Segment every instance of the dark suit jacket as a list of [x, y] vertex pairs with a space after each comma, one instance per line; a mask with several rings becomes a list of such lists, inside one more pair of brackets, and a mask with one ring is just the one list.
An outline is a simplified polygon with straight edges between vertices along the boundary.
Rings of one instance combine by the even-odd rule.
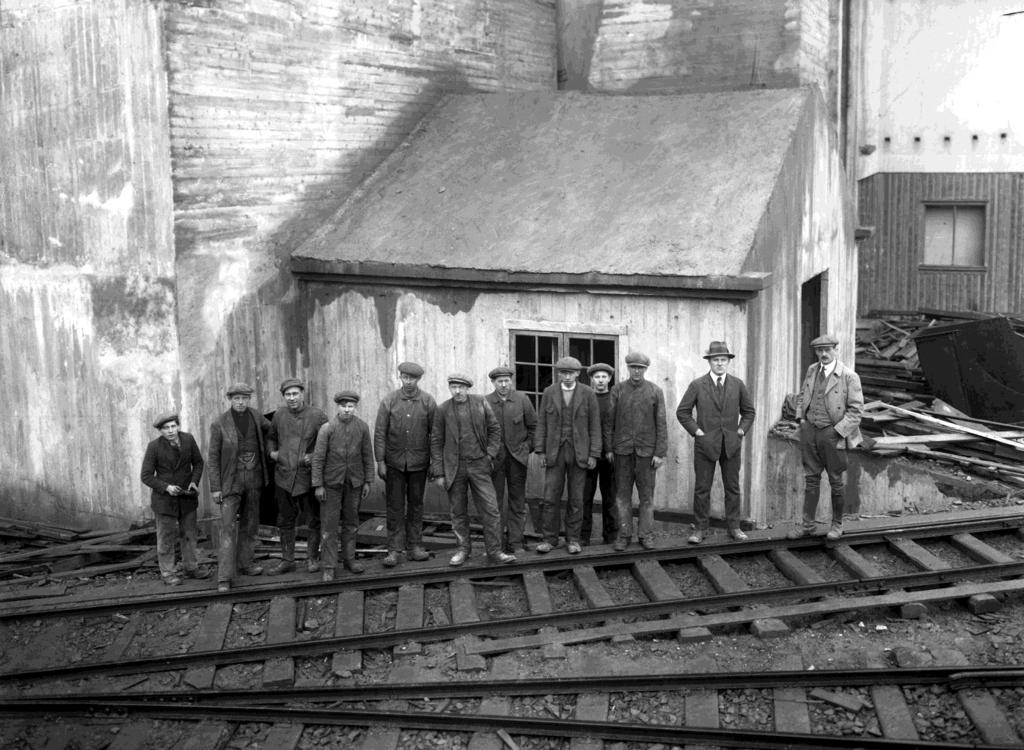
[[[676, 411], [677, 420], [688, 433], [695, 438], [695, 450], [711, 460], [718, 460], [724, 447], [727, 457], [733, 457], [740, 449], [741, 441], [737, 431], [742, 428], [745, 434], [749, 432], [755, 417], [755, 408], [743, 381], [731, 375], [726, 375], [723, 397], [716, 397], [712, 376], [708, 373], [691, 382], [683, 396]], [[701, 438], [695, 436], [698, 427], [705, 433]], [[693, 414], [696, 407], [696, 420]]]
[[494, 413], [498, 417], [502, 430], [502, 441], [511, 456], [521, 464], [527, 465], [529, 455], [533, 448], [533, 442], [537, 419], [535, 410], [527, 395], [513, 390], [502, 406], [501, 398], [496, 391], [485, 396]]
[[[572, 427], [574, 451], [577, 465], [585, 469], [589, 458], [599, 458], [602, 445], [602, 430], [600, 410], [596, 395], [591, 387], [577, 382], [570, 405], [572, 412]], [[552, 464], [557, 460], [560, 443], [562, 409], [564, 408], [560, 383], [554, 383], [543, 391], [535, 438], [535, 452], [544, 453], [547, 463]]]
[[152, 489], [151, 498], [151, 507], [154, 512], [160, 514], [176, 515], [180, 511], [188, 512], [197, 508], [198, 500], [197, 495], [170, 495], [166, 492], [168, 485], [176, 485], [185, 491], [192, 482], [198, 484], [203, 472], [204, 462], [197, 444], [193, 436], [186, 432], [179, 432], [180, 450], [175, 450], [167, 439], [161, 436], [151, 441], [147, 446], [141, 468], [141, 481]]
[[[209, 450], [209, 479], [211, 492], [219, 492], [225, 489], [230, 490], [234, 480], [238, 455], [238, 435], [230, 409], [212, 422]], [[258, 454], [263, 472], [264, 484], [269, 483], [270, 477], [267, 465], [267, 455], [265, 439], [270, 427], [270, 421], [250, 406], [249, 411], [253, 418], [257, 428]]]
[[[433, 425], [430, 434], [431, 462], [430, 473], [432, 477], [444, 476], [446, 489], [450, 488], [457, 472], [459, 459], [458, 423], [454, 410], [454, 401], [450, 398], [436, 408]], [[469, 394], [468, 401], [473, 429], [481, 449], [489, 459], [495, 459], [501, 448], [501, 428], [490, 406], [482, 396]]]

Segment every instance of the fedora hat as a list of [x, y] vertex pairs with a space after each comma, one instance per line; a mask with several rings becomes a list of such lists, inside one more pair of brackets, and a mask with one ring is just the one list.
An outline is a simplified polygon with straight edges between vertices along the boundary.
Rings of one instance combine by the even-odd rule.
[[733, 359], [735, 355], [731, 353], [726, 343], [722, 341], [712, 341], [709, 346], [707, 351], [703, 356], [704, 359], [709, 359], [714, 357], [723, 356]]

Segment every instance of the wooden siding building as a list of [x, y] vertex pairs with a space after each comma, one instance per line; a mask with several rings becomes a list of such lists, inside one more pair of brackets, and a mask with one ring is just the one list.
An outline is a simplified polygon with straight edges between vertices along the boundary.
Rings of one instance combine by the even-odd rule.
[[[556, 357], [570, 353], [588, 362], [607, 358], [621, 374], [625, 352], [639, 348], [653, 359], [647, 376], [664, 388], [671, 416], [688, 382], [707, 371], [701, 355], [712, 339], [725, 339], [737, 354], [732, 371], [748, 383], [758, 408], [758, 419], [744, 449], [745, 516], [761, 525], [787, 512], [766, 495], [767, 432], [807, 361], [806, 342], [821, 330], [836, 330], [845, 351], [852, 351], [857, 263], [852, 241], [851, 205], [821, 95], [814, 88], [669, 96], [617, 97], [541, 92], [452, 96], [441, 103], [323, 227], [293, 253], [290, 268], [300, 278], [308, 325], [308, 358], [318, 402], [342, 386], [359, 389], [368, 418], [379, 398], [396, 386], [396, 366], [403, 359], [419, 360], [427, 369], [422, 386], [441, 400], [448, 397], [445, 374], [456, 369], [474, 376], [478, 394], [489, 390], [486, 374], [496, 363], [515, 363], [520, 389], [536, 395], [550, 379]], [[693, 485], [692, 443], [670, 415], [670, 454], [657, 484], [656, 507], [689, 512]], [[718, 484], [712, 512], [722, 514]], [[530, 481], [538, 487], [539, 467], [533, 466]]]

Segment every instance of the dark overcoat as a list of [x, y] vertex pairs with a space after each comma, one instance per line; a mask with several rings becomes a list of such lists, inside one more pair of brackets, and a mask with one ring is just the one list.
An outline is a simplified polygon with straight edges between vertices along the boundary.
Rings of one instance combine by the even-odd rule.
[[519, 391], [512, 391], [502, 406], [501, 398], [495, 390], [485, 397], [496, 416], [501, 415], [499, 419], [502, 430], [502, 441], [510, 455], [523, 466], [527, 465], [532, 448], [537, 419], [535, 410], [529, 398]]
[[[239, 438], [230, 409], [217, 418], [212, 424], [208, 458], [209, 462], [210, 492], [220, 492], [226, 489], [230, 490], [234, 481], [238, 456]], [[262, 469], [264, 485], [269, 482], [270, 476], [268, 471], [265, 439], [270, 427], [269, 420], [250, 406], [247, 411], [252, 415], [257, 428], [258, 454]]]
[[[602, 427], [600, 409], [596, 395], [591, 387], [577, 382], [570, 404], [574, 452], [577, 465], [585, 469], [590, 458], [599, 459], [602, 446]], [[544, 454], [548, 464], [552, 465], [556, 462], [560, 445], [562, 411], [564, 407], [560, 383], [555, 383], [543, 390], [535, 438], [535, 451]]]
[[176, 448], [165, 438], [161, 436], [153, 440], [147, 445], [141, 468], [141, 482], [152, 489], [150, 505], [155, 514], [176, 515], [180, 512], [196, 511], [198, 504], [198, 495], [183, 495], [173, 496], [167, 493], [168, 486], [177, 485], [185, 491], [192, 482], [198, 485], [204, 469], [204, 462], [196, 441], [192, 435], [186, 432], [178, 432], [180, 448]]
[[[712, 376], [708, 373], [692, 381], [685, 392], [676, 411], [677, 420], [688, 433], [695, 438], [695, 451], [716, 462], [724, 449], [727, 457], [732, 458], [739, 450], [742, 442], [737, 430], [742, 429], [745, 435], [751, 428], [755, 415], [755, 406], [743, 381], [731, 375], [726, 376], [722, 396], [717, 396]], [[698, 428], [704, 432], [704, 436], [696, 437]]]
[[[449, 399], [437, 407], [434, 416], [434, 421], [430, 435], [431, 459], [430, 473], [432, 477], [444, 476], [446, 490], [450, 488], [458, 470], [459, 458], [458, 421], [454, 411], [454, 400]], [[472, 427], [481, 449], [489, 459], [495, 459], [501, 448], [501, 428], [490, 406], [482, 396], [469, 393], [468, 398]]]

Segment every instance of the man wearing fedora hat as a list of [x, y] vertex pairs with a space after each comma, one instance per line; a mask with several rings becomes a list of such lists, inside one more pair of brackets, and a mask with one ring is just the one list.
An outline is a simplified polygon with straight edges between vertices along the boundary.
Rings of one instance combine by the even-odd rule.
[[[597, 489], [601, 494], [602, 539], [605, 544], [612, 544], [618, 536], [618, 518], [616, 507], [614, 476], [614, 463], [606, 457], [611, 448], [603, 443], [601, 453], [594, 468], [587, 471], [583, 497], [583, 514], [581, 528], [581, 545], [589, 546], [593, 527], [593, 502]], [[610, 408], [612, 404], [610, 385], [615, 373], [613, 368], [605, 363], [594, 363], [587, 368], [588, 376], [598, 402], [602, 428], [610, 417]]]
[[422, 545], [423, 507], [425, 486], [430, 465], [430, 438], [436, 407], [435, 398], [418, 387], [425, 368], [414, 362], [401, 362], [397, 368], [402, 387], [384, 396], [380, 403], [376, 418], [373, 441], [378, 476], [385, 481], [386, 519], [388, 552], [382, 562], [385, 567], [393, 567], [399, 564], [407, 549], [409, 560], [426, 561], [430, 557]]
[[536, 547], [537, 552], [547, 553], [557, 546], [561, 522], [561, 501], [563, 489], [568, 481], [568, 491], [565, 512], [565, 531], [569, 554], [577, 554], [582, 551], [581, 537], [583, 494], [587, 471], [595, 468], [602, 446], [602, 437], [599, 406], [592, 388], [577, 381], [582, 365], [576, 358], [568, 356], [559, 359], [554, 365], [558, 380], [542, 392], [534, 449], [540, 455], [541, 465], [546, 468], [541, 532], [544, 540]]
[[452, 397], [437, 407], [431, 432], [431, 474], [438, 486], [447, 490], [451, 507], [452, 524], [458, 548], [450, 560], [452, 566], [462, 565], [471, 555], [468, 496], [471, 489], [483, 527], [485, 551], [490, 562], [504, 564], [516, 562], [515, 556], [502, 550], [500, 519], [491, 471], [493, 461], [501, 449], [501, 427], [484, 397], [468, 393], [474, 381], [465, 374], [455, 373], [448, 376], [448, 385]]
[[341, 520], [341, 547], [345, 568], [354, 575], [364, 572], [365, 566], [355, 558], [360, 504], [369, 494], [374, 477], [374, 458], [368, 425], [354, 414], [360, 397], [355, 391], [343, 390], [335, 394], [334, 401], [337, 405], [336, 417], [319, 428], [312, 457], [311, 480], [322, 517], [318, 527], [322, 529], [322, 581], [334, 581], [338, 557], [338, 527]]
[[281, 563], [267, 571], [270, 576], [295, 570], [296, 519], [301, 511], [306, 516], [309, 531], [307, 539], [307, 571], [314, 572], [319, 571], [320, 547], [320, 508], [313, 496], [311, 482], [311, 462], [318, 431], [328, 418], [321, 409], [305, 404], [305, 390], [303, 381], [295, 377], [283, 380], [279, 388], [286, 405], [276, 410], [271, 420], [267, 441], [268, 456], [275, 462], [274, 471], [275, 497], [278, 513], [277, 518], [282, 550]]
[[175, 543], [180, 540], [182, 571], [186, 577], [206, 579], [210, 574], [196, 563], [198, 486], [205, 464], [193, 435], [181, 430], [178, 412], [168, 412], [159, 416], [152, 424], [161, 434], [147, 445], [141, 468], [141, 481], [152, 490], [150, 504], [155, 516], [157, 543], [157, 556], [162, 581], [169, 585], [179, 585], [181, 581], [175, 570]]
[[687, 388], [676, 410], [677, 419], [687, 433], [694, 437], [694, 461], [695, 481], [693, 498], [694, 526], [688, 542], [699, 544], [709, 533], [710, 497], [716, 466], [720, 465], [725, 499], [725, 513], [729, 534], [739, 542], [748, 538], [740, 527], [741, 504], [739, 475], [742, 461], [741, 442], [752, 426], [755, 416], [755, 407], [743, 381], [726, 372], [734, 356], [724, 341], [712, 341], [703, 357], [709, 363], [709, 372], [692, 381]]
[[271, 422], [249, 404], [254, 390], [246, 383], [234, 383], [227, 388], [226, 395], [230, 402], [230, 408], [212, 423], [209, 450], [209, 473], [211, 497], [221, 509], [218, 554], [218, 591], [229, 591], [233, 578], [239, 570], [246, 575], [255, 576], [262, 574], [263, 568], [253, 562], [258, 529], [260, 496], [269, 479], [266, 462], [265, 437]]
[[504, 552], [514, 552], [525, 550], [524, 531], [526, 516], [526, 484], [529, 455], [532, 451], [534, 433], [536, 426], [536, 412], [529, 398], [514, 388], [515, 371], [505, 364], [490, 370], [489, 377], [495, 389], [485, 396], [501, 427], [501, 447], [494, 460], [491, 473], [500, 514], [504, 546]]
[[835, 541], [842, 537], [845, 500], [845, 485], [844, 476], [847, 466], [846, 450], [863, 442], [859, 427], [864, 403], [860, 379], [856, 373], [837, 359], [838, 338], [827, 333], [809, 342], [817, 361], [808, 368], [797, 403], [796, 416], [800, 423], [801, 454], [805, 477], [805, 488], [801, 527], [789, 535], [794, 538], [811, 535], [816, 531], [815, 518], [820, 495], [821, 473], [825, 472], [829, 480], [832, 508], [831, 527], [827, 534], [828, 540]]
[[667, 454], [667, 425], [665, 399], [662, 389], [644, 377], [651, 362], [646, 354], [634, 351], [624, 357], [630, 377], [611, 388], [609, 416], [603, 427], [604, 443], [607, 447], [607, 459], [614, 461], [616, 489], [616, 506], [619, 525], [614, 547], [615, 551], [625, 551], [633, 532], [632, 498], [635, 485], [639, 502], [637, 532], [638, 540], [646, 550], [654, 547], [654, 529], [653, 500], [657, 470], [661, 467]]

